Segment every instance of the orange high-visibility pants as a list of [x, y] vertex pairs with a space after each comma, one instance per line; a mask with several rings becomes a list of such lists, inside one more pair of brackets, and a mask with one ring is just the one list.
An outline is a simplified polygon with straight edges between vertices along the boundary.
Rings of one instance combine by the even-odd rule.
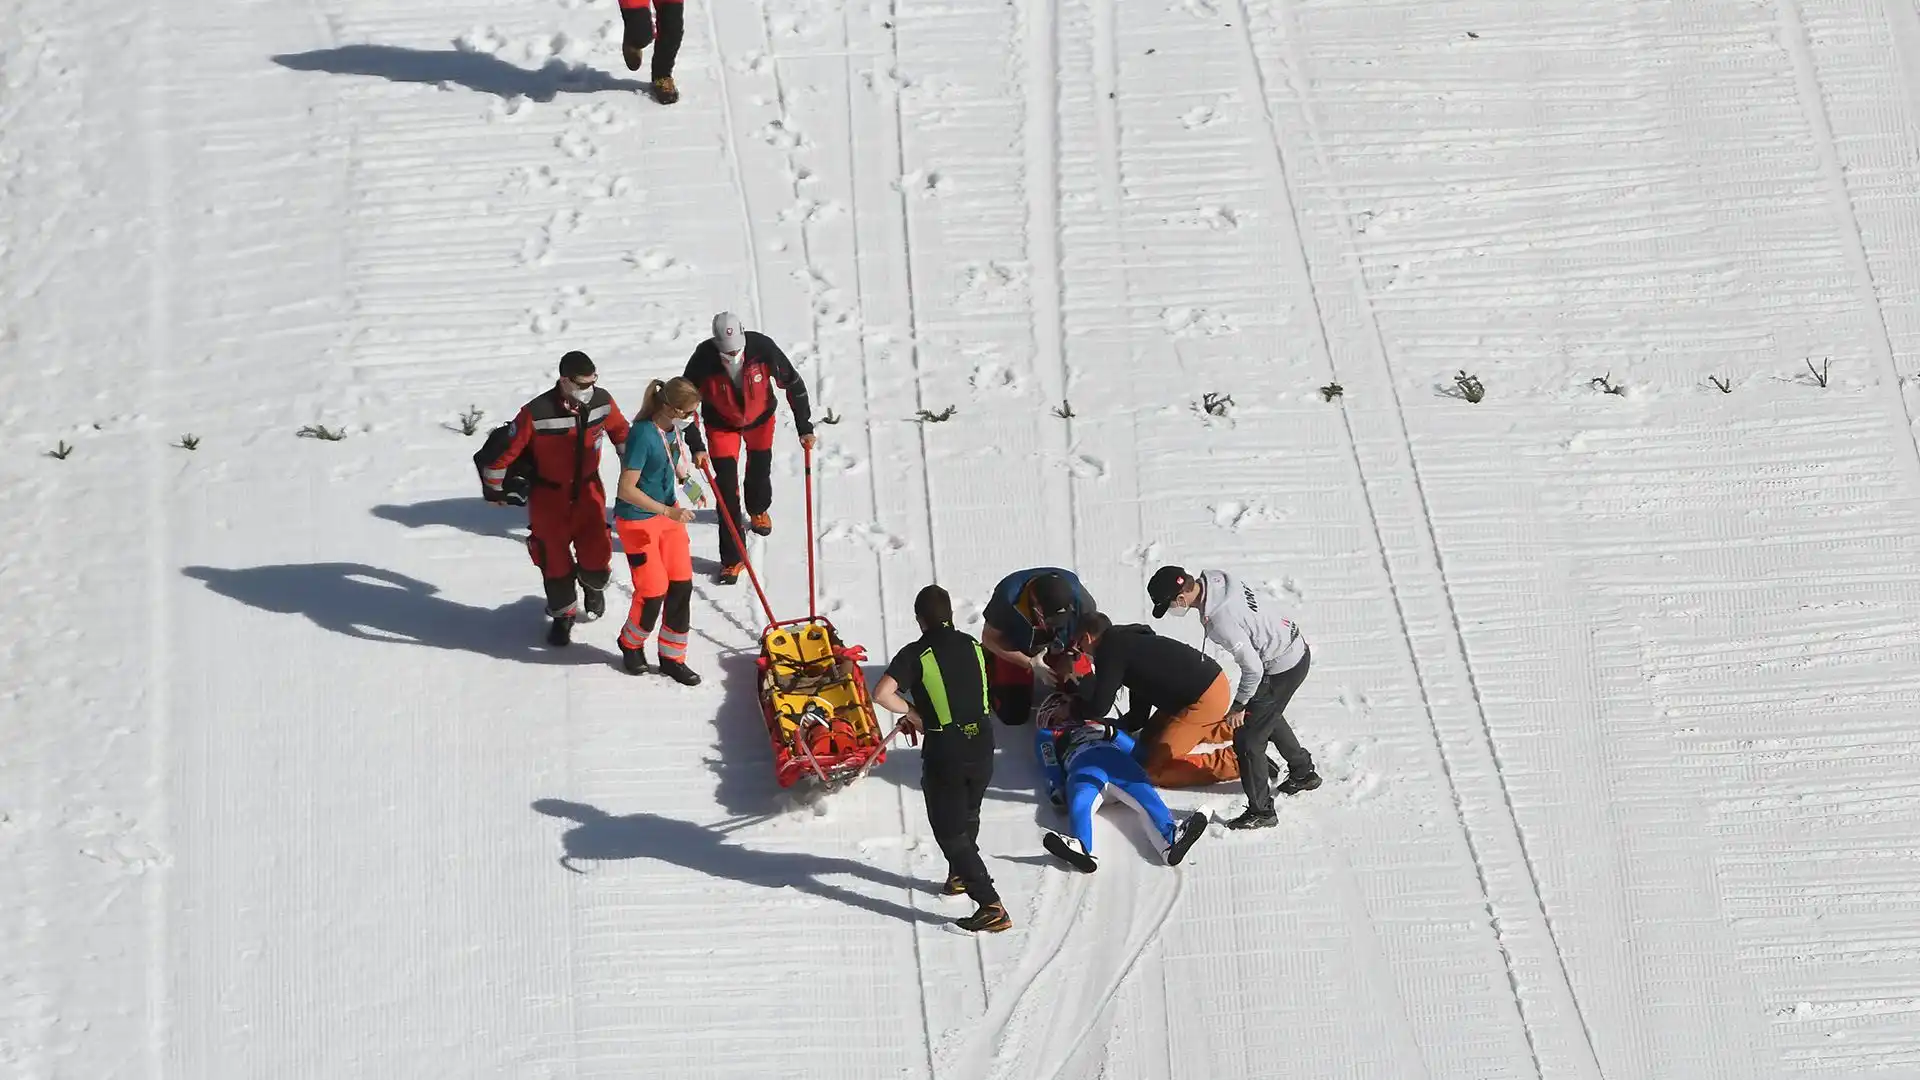
[[630, 566], [634, 595], [629, 614], [618, 640], [623, 649], [640, 650], [652, 633], [654, 619], [664, 611], [665, 617], [660, 635], [659, 652], [663, 660], [684, 661], [690, 628], [688, 608], [692, 573], [689, 539], [685, 525], [661, 514], [641, 520], [616, 519], [616, 529]]
[[[1220, 674], [1198, 701], [1177, 713], [1156, 713], [1149, 725], [1143, 764], [1154, 785], [1163, 788], [1191, 787], [1239, 779], [1239, 760], [1232, 747], [1233, 729], [1225, 718], [1232, 703], [1232, 689], [1224, 673]], [[1222, 744], [1221, 748], [1196, 754], [1193, 748], [1202, 743]]]

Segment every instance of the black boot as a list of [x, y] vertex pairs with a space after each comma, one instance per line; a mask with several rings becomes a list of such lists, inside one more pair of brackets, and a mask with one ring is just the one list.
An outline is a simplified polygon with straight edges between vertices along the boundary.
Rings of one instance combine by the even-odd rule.
[[1277, 786], [1277, 790], [1282, 794], [1291, 796], [1300, 792], [1314, 790], [1321, 786], [1322, 780], [1314, 770], [1305, 773], [1290, 775]]
[[650, 669], [643, 649], [628, 649], [622, 646], [621, 651], [623, 669], [627, 674], [636, 676], [646, 674]]
[[583, 586], [584, 600], [584, 607], [587, 621], [597, 620], [605, 614], [606, 602], [604, 590]]
[[982, 906], [972, 915], [955, 921], [955, 925], [964, 930], [972, 932], [1001, 932], [1011, 928], [1012, 924], [1010, 917], [1002, 905], [996, 903]]
[[690, 669], [684, 661], [662, 659], [658, 661], [659, 670], [681, 684], [688, 686], [699, 685], [702, 680], [701, 676]]
[[1230, 829], [1243, 830], [1273, 827], [1277, 825], [1277, 814], [1272, 810], [1258, 811], [1250, 807], [1237, 816], [1223, 823]]
[[569, 614], [554, 618], [550, 627], [547, 637], [548, 644], [555, 647], [564, 647], [570, 645], [570, 636], [575, 616]]

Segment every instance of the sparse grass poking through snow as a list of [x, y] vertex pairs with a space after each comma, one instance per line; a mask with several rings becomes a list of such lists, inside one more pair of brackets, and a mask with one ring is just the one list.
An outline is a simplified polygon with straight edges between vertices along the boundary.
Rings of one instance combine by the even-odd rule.
[[190, 434], [183, 434], [174, 446], [178, 448], [190, 451], [197, 450], [200, 440], [198, 435]]
[[1053, 415], [1063, 420], [1075, 418], [1076, 415], [1072, 409], [1069, 401], [1063, 399], [1060, 405], [1051, 410]]
[[1809, 371], [1817, 386], [1824, 389], [1828, 386], [1828, 377], [1830, 366], [1830, 359], [1823, 359], [1821, 367], [1816, 370], [1810, 358], [1805, 361]]
[[842, 418], [830, 408], [818, 419], [818, 423], [828, 425], [834, 425], [840, 423]]
[[1469, 403], [1479, 403], [1484, 397], [1484, 386], [1478, 378], [1461, 370], [1455, 375], [1454, 384], [1460, 396], [1464, 397]]
[[1235, 404], [1231, 395], [1224, 395], [1212, 392], [1204, 393], [1202, 400], [1195, 407], [1207, 415], [1215, 417], [1227, 417]]
[[1723, 394], [1730, 394], [1732, 389], [1732, 382], [1730, 379], [1724, 380], [1717, 376], [1709, 376], [1709, 382]]
[[943, 422], [952, 418], [957, 413], [957, 406], [951, 405], [938, 412], [922, 409], [918, 410], [916, 420], [922, 423], [934, 423]]
[[1331, 382], [1319, 389], [1324, 401], [1331, 403], [1334, 399], [1343, 397], [1344, 389], [1342, 385], [1337, 382]]
[[51, 457], [58, 460], [64, 460], [73, 452], [74, 447], [62, 440], [57, 445], [54, 449], [47, 451], [47, 456]]
[[1625, 396], [1625, 386], [1611, 383], [1610, 372], [1590, 380], [1590, 386], [1598, 389], [1607, 394], [1618, 396]]
[[484, 411], [475, 406], [470, 405], [467, 411], [459, 415], [457, 422], [460, 433], [467, 436], [471, 436], [477, 432], [484, 417]]
[[330, 429], [322, 425], [305, 425], [297, 433], [297, 437], [317, 439], [325, 441], [340, 441], [346, 438], [345, 428], [335, 429]]

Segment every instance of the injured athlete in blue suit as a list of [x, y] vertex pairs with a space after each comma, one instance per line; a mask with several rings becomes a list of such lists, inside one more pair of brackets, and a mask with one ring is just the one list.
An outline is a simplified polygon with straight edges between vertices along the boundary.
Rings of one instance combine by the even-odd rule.
[[1090, 873], [1098, 869], [1093, 853], [1093, 816], [1109, 791], [1144, 815], [1158, 833], [1160, 851], [1169, 865], [1178, 865], [1195, 842], [1204, 834], [1209, 820], [1204, 812], [1195, 812], [1178, 824], [1134, 755], [1134, 739], [1106, 724], [1084, 724], [1073, 720], [1060, 694], [1041, 708], [1036, 728], [1035, 745], [1052, 804], [1070, 815], [1075, 836], [1071, 839], [1049, 830], [1043, 840], [1048, 851], [1079, 870]]

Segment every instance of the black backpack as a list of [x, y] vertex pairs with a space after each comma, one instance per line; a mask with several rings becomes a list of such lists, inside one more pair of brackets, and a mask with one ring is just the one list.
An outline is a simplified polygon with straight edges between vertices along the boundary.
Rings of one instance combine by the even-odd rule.
[[492, 430], [481, 447], [473, 456], [476, 471], [481, 480], [483, 498], [490, 502], [503, 502], [510, 505], [525, 506], [535, 479], [533, 455], [525, 449], [508, 465], [501, 489], [497, 492], [486, 485], [484, 475], [485, 466], [496, 459], [508, 449], [513, 440], [512, 424], [503, 424]]

